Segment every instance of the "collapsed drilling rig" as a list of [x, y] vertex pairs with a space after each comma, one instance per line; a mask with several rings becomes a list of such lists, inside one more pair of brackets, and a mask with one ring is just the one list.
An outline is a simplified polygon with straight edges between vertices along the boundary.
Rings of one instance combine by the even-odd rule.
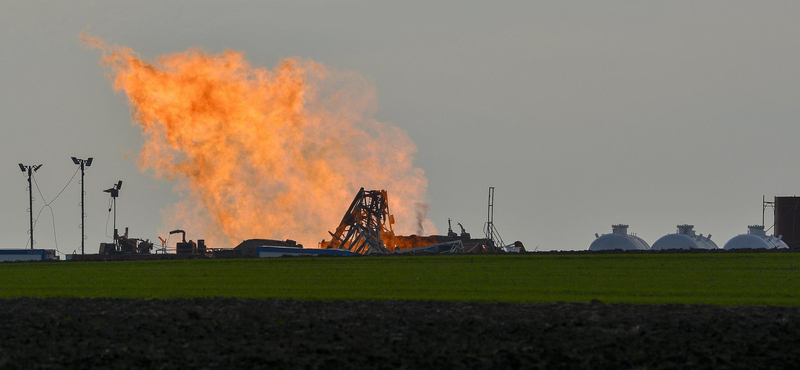
[[320, 248], [327, 249], [345, 249], [357, 254], [367, 255], [388, 254], [389, 252], [384, 241], [395, 237], [392, 228], [395, 219], [388, 211], [387, 191], [383, 190], [373, 190], [367, 191], [362, 187], [346, 212], [335, 232], [329, 232], [332, 238], [329, 242], [324, 240], [320, 244]]
[[319, 247], [325, 249], [341, 249], [363, 255], [410, 254], [476, 253], [495, 253], [503, 250], [500, 246], [496, 246], [492, 239], [472, 239], [462, 226], [460, 235], [451, 231], [446, 235], [419, 236], [415, 235], [405, 236], [395, 235], [392, 226], [395, 222], [394, 216], [389, 212], [388, 198], [386, 190], [367, 190], [361, 188], [354, 199], [335, 231], [328, 233], [332, 236], [330, 241], [323, 240], [319, 243]]

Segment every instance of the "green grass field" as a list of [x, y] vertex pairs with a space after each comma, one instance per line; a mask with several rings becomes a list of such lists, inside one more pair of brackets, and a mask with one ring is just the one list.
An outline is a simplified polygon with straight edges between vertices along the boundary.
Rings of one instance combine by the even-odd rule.
[[133, 298], [218, 297], [320, 299], [410, 299], [521, 302], [583, 302], [598, 299], [604, 302], [651, 303], [696, 303], [730, 305], [800, 305], [800, 254], [788, 253], [774, 254], [749, 254], [519, 255], [476, 255], [388, 258], [316, 258], [115, 262], [81, 262], [0, 264], [0, 297], [100, 297]]

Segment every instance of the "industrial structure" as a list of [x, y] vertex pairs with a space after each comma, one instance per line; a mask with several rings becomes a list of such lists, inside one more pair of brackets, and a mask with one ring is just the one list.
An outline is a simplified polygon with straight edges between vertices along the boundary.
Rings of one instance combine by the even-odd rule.
[[384, 241], [394, 238], [392, 227], [395, 218], [389, 213], [387, 195], [386, 190], [373, 190], [367, 191], [362, 187], [349, 207], [335, 232], [329, 232], [331, 241], [323, 241], [319, 244], [321, 249], [345, 249], [357, 254], [370, 255], [388, 254], [389, 252]]
[[694, 225], [682, 224], [684, 225], [677, 225], [677, 232], [673, 234], [669, 234], [662, 237], [655, 242], [650, 249], [655, 250], [686, 249], [684, 250], [701, 249], [707, 249], [711, 250], [720, 248], [711, 239], [711, 235], [703, 236], [702, 233], [697, 235], [694, 230]]
[[776, 196], [773, 203], [774, 207], [774, 235], [778, 236], [782, 236], [782, 241], [791, 249], [800, 249], [800, 197], [796, 196]]
[[727, 250], [736, 249], [787, 249], [789, 248], [787, 244], [781, 240], [781, 236], [776, 237], [771, 235], [766, 234], [763, 225], [749, 225], [747, 234], [741, 234], [732, 238], [724, 245], [723, 249]]
[[36, 165], [25, 165], [19, 162], [19, 167], [23, 173], [27, 173], [27, 177], [29, 196], [29, 210], [28, 208], [29, 215], [30, 227], [29, 231], [30, 241], [30, 249], [34, 249], [35, 240], [34, 239], [34, 231], [33, 208], [33, 192], [32, 194], [33, 186], [32, 181], [34, 172], [38, 171], [42, 166], [42, 164]]
[[124, 181], [120, 180], [110, 188], [102, 191], [110, 194], [110, 203], [109, 212], [112, 212], [113, 208], [113, 241], [116, 246], [119, 237], [118, 230], [116, 226], [117, 212], [117, 199], [123, 183]]
[[[127, 226], [122, 236], [116, 227], [117, 202], [122, 186], [121, 180], [105, 191], [110, 195], [108, 211], [113, 218], [113, 239], [111, 243], [100, 243], [99, 255], [84, 255], [85, 226], [84, 191], [83, 184], [85, 168], [91, 166], [93, 158], [83, 159], [72, 157], [73, 163], [80, 166], [81, 178], [81, 254], [66, 255], [69, 260], [92, 260], [180, 258], [247, 258], [289, 256], [309, 256], [400, 255], [526, 252], [521, 242], [506, 244], [500, 236], [494, 222], [494, 187], [489, 187], [486, 219], [483, 238], [473, 238], [459, 222], [460, 233], [453, 231], [452, 220], [448, 219], [447, 235], [397, 235], [394, 230], [395, 218], [390, 211], [387, 191], [360, 188], [335, 230], [329, 233], [331, 238], [320, 242], [318, 248], [306, 248], [292, 240], [248, 239], [233, 248], [208, 248], [204, 239], [186, 240], [186, 231], [180, 229], [172, 230], [169, 235], [180, 234], [181, 240], [176, 242], [173, 253], [167, 247], [167, 240], [160, 237], [161, 245], [159, 249], [150, 240], [130, 237]], [[748, 226], [748, 232], [731, 238], [722, 249], [800, 249], [800, 196], [776, 196], [772, 202], [762, 198], [762, 224]], [[695, 234], [694, 225], [686, 224], [677, 225], [677, 232], [660, 237], [651, 247], [645, 240], [628, 231], [628, 224], [615, 224], [609, 234], [597, 235], [589, 247], [589, 251], [704, 250], [719, 250], [718, 244], [711, 240], [711, 235]], [[58, 258], [53, 250], [35, 249], [32, 187], [35, 183], [34, 174], [42, 165], [24, 165], [20, 163], [18, 168], [27, 175], [29, 197], [30, 250], [1, 250], [0, 261], [49, 260]], [[768, 207], [773, 207], [774, 224], [766, 228], [764, 216]]]
[[86, 238], [85, 231], [85, 201], [84, 203], [85, 191], [84, 185], [85, 179], [85, 168], [91, 166], [93, 162], [92, 156], [87, 159], [80, 159], [76, 157], [71, 157], [74, 164], [80, 166], [81, 176], [80, 185], [81, 183], [81, 200], [80, 204], [81, 208], [81, 243], [81, 254], [85, 254], [85, 242]]
[[342, 249], [361, 255], [382, 255], [398, 253], [420, 254], [443, 253], [492, 253], [512, 251], [518, 252], [526, 250], [520, 241], [507, 246], [503, 244], [493, 224], [493, 188], [490, 188], [488, 222], [485, 230], [487, 237], [482, 239], [472, 239], [460, 223], [461, 234], [456, 234], [449, 226], [448, 235], [410, 236], [395, 235], [392, 226], [395, 222], [394, 217], [389, 211], [387, 191], [383, 190], [366, 190], [362, 187], [357, 194], [334, 232], [329, 232], [331, 239], [321, 241], [319, 245], [320, 249]]
[[622, 224], [612, 225], [612, 233], [600, 235], [595, 234], [596, 239], [591, 244], [589, 248], [590, 251], [620, 250], [649, 250], [650, 246], [645, 241], [634, 234], [628, 234], [628, 225]]
[[104, 255], [127, 254], [151, 254], [154, 248], [154, 244], [147, 239], [133, 238], [129, 237], [129, 231], [126, 226], [124, 235], [116, 235], [115, 239], [113, 243], [101, 243], [100, 245], [99, 254]]

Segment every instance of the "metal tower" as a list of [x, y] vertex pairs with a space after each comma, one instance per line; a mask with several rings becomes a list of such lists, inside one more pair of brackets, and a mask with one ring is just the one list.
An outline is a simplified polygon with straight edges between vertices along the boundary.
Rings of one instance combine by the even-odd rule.
[[28, 181], [29, 199], [29, 203], [30, 229], [29, 231], [30, 235], [30, 239], [31, 249], [34, 249], [34, 227], [32, 211], [33, 213], [32, 179], [33, 173], [37, 171], [42, 167], [42, 164], [36, 165], [30, 165], [26, 166], [19, 162], [19, 167], [23, 173], [27, 172]]
[[93, 160], [92, 156], [85, 160], [83, 159], [79, 159], [75, 157], [70, 157], [75, 165], [80, 165], [81, 175], [81, 200], [80, 204], [81, 208], [81, 227], [82, 231], [81, 248], [81, 254], [84, 254], [85, 240], [86, 239], [85, 232], [85, 221], [84, 223], [85, 216], [84, 195], [85, 197], [84, 184], [85, 167], [91, 166]]

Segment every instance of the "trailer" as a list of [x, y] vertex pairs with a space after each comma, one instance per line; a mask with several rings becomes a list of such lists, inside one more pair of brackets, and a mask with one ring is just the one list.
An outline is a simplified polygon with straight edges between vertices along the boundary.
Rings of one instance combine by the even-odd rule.
[[41, 249], [0, 249], [0, 262], [36, 261], [54, 260], [58, 260], [55, 250]]

